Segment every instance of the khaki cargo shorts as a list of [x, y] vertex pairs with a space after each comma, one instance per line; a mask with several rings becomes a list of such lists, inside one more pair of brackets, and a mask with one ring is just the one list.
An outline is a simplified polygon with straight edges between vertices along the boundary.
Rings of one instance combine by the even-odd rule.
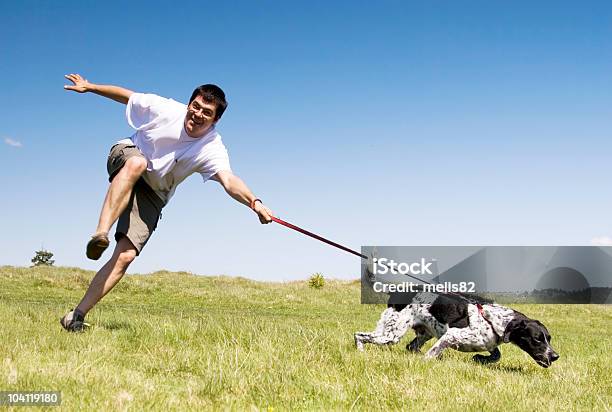
[[[115, 240], [118, 241], [124, 236], [128, 238], [134, 246], [139, 254], [156, 228], [164, 203], [149, 185], [141, 178], [140, 178], [134, 187], [128, 204], [126, 208], [119, 217], [115, 234]], [[109, 176], [109, 181], [112, 181], [115, 176], [121, 169], [129, 158], [135, 156], [145, 157], [143, 155], [135, 145], [125, 144], [115, 144], [110, 151], [107, 162], [107, 169]]]

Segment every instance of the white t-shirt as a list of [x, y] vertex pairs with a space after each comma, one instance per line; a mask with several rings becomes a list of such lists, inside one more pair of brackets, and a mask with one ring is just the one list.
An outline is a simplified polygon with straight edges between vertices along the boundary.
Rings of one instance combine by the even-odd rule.
[[130, 139], [123, 139], [118, 143], [134, 144], [144, 155], [148, 163], [147, 170], [143, 175], [144, 179], [165, 203], [169, 201], [179, 184], [190, 175], [194, 173], [200, 173], [205, 182], [218, 172], [224, 170], [231, 171], [228, 154], [220, 136], [212, 126], [203, 137], [193, 138], [188, 136], [184, 128], [184, 121], [187, 111], [187, 106], [179, 102], [152, 94], [133, 93], [129, 99], [126, 109], [127, 123], [137, 131]]

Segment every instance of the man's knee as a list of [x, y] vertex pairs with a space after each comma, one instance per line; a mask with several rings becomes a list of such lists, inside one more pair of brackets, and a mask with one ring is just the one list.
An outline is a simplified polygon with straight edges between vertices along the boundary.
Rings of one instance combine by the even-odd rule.
[[128, 249], [119, 253], [117, 260], [117, 264], [123, 269], [127, 269], [128, 266], [133, 262], [137, 255], [137, 253], [135, 249]]
[[147, 166], [147, 162], [145, 158], [140, 156], [133, 156], [126, 160], [125, 164], [123, 168], [132, 176], [141, 176], [146, 170]]

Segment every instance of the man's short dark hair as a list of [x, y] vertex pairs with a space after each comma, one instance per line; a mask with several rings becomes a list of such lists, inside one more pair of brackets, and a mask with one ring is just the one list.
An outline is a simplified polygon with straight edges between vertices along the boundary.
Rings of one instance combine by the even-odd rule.
[[227, 107], [227, 103], [226, 99], [225, 94], [222, 89], [218, 86], [213, 84], [206, 84], [200, 86], [194, 90], [189, 101], [189, 105], [198, 95], [201, 95], [206, 102], [210, 103], [214, 103], [216, 106], [216, 115], [215, 120], [219, 120], [223, 114]]

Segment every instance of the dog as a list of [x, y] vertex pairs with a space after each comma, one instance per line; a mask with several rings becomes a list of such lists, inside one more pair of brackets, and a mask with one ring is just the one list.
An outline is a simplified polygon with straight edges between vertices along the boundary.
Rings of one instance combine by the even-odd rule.
[[425, 354], [425, 359], [434, 359], [439, 357], [445, 349], [450, 348], [465, 352], [489, 352], [488, 356], [477, 354], [472, 358], [477, 362], [485, 364], [499, 361], [502, 355], [497, 346], [503, 343], [513, 343], [532, 357], [538, 365], [547, 368], [560, 357], [551, 346], [551, 337], [546, 327], [540, 322], [512, 309], [492, 303], [478, 303], [461, 296], [449, 295], [440, 295], [422, 292], [414, 295], [410, 304], [389, 304], [373, 332], [357, 332], [354, 336], [357, 349], [362, 351], [366, 343], [381, 345], [397, 344], [411, 327], [417, 335], [406, 347], [410, 352], [419, 352], [423, 345], [435, 336], [438, 340]]

